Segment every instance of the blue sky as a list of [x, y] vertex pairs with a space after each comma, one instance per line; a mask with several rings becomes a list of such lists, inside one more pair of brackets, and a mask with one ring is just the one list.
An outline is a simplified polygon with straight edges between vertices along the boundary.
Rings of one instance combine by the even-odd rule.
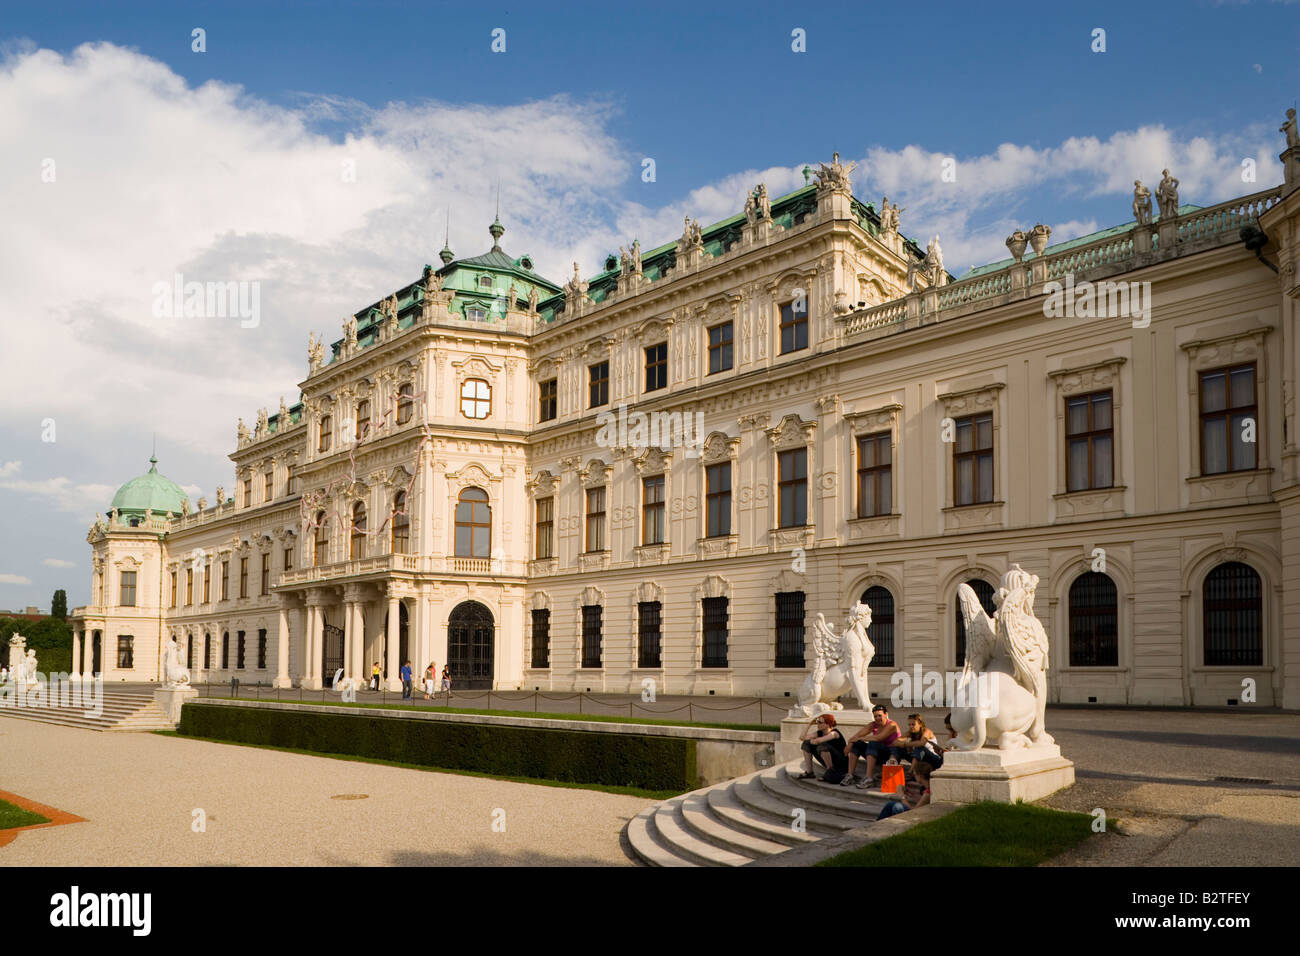
[[[857, 163], [854, 192], [873, 202], [884, 192], [904, 206], [902, 231], [923, 241], [939, 232], [952, 273], [1005, 256], [1004, 236], [1043, 221], [1060, 240], [1127, 220], [1133, 178], [1154, 184], [1166, 164], [1182, 179], [1182, 201], [1206, 205], [1279, 182], [1277, 126], [1300, 95], [1300, 4], [1286, 3], [1035, 3], [684, 4], [458, 5], [383, 3], [34, 3], [8, 7], [0, 24], [0, 206], [9, 224], [0, 245], [0, 449], [0, 608], [47, 604], [54, 587], [65, 587], [74, 606], [89, 596], [87, 525], [121, 483], [144, 470], [155, 430], [164, 473], [210, 498], [217, 483], [230, 487], [234, 420], [297, 397], [309, 330], [336, 337], [341, 316], [412, 280], [441, 246], [448, 207], [457, 255], [484, 252], [496, 185], [501, 187], [506, 251], [533, 254], [543, 272], [562, 282], [575, 258], [590, 275], [607, 253], [637, 237], [646, 249], [678, 236], [683, 214], [709, 222], [740, 211], [745, 190], [762, 180], [778, 195], [803, 182], [798, 169], [838, 152]], [[267, 320], [257, 329], [169, 324], [146, 315], [149, 286], [173, 273], [263, 281]], [[59, 183], [40, 185], [36, 172], [47, 157], [58, 161]], [[339, 162], [356, 161], [360, 181], [339, 187]], [[941, 158], [957, 159], [957, 183], [939, 182]], [[1259, 181], [1242, 183], [1240, 163], [1254, 158]], [[39, 440], [45, 418], [57, 419], [58, 441]], [[192, 28], [206, 30], [206, 53], [191, 52]], [[794, 29], [806, 30], [807, 53], [791, 51]], [[505, 29], [506, 53], [491, 52], [494, 28]], [[642, 158], [655, 159], [655, 182], [641, 181]], [[1092, 53], [1093, 29], [1105, 29], [1106, 52]]]

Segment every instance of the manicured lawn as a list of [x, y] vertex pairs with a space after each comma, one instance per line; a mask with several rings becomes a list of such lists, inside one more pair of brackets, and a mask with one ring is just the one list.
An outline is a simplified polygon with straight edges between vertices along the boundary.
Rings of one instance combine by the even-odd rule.
[[442, 768], [342, 754], [335, 754], [292, 748], [253, 744], [202, 737], [192, 737], [173, 731], [160, 730], [153, 733], [189, 740], [197, 740], [234, 746], [244, 746], [332, 759], [363, 762], [423, 771], [454, 774], [561, 788], [594, 790], [613, 794], [633, 796], [656, 800], [666, 800], [685, 792], [677, 790], [655, 791], [632, 787], [589, 784], [452, 769]]
[[47, 817], [22, 809], [15, 805], [0, 799], [0, 830], [51, 822]]
[[299, 703], [328, 706], [372, 708], [411, 711], [514, 717], [522, 717], [618, 723], [780, 732], [780, 725], [708, 723], [620, 716], [568, 713], [553, 713], [525, 711], [454, 708], [360, 702], [356, 703], [345, 703], [339, 700], [322, 700], [264, 697], [216, 697], [205, 695], [194, 700], [195, 704], [207, 699], [254, 701], [273, 703]]
[[882, 866], [887, 867], [948, 867], [1035, 866], [1074, 847], [1090, 836], [1093, 818], [1087, 814], [1059, 811], [1029, 804], [1009, 804], [983, 802], [962, 807], [935, 821], [920, 824], [898, 835], [868, 846], [841, 854], [816, 865], [836, 867]]

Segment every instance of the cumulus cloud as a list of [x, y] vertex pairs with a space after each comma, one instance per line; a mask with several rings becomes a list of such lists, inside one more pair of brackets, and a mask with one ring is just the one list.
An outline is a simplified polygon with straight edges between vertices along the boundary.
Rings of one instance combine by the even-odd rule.
[[32, 583], [30, 579], [20, 575], [0, 573], [0, 584], [23, 585], [29, 585]]
[[112, 485], [93, 483], [78, 483], [64, 476], [40, 480], [0, 480], [0, 488], [28, 498], [42, 500], [59, 511], [72, 512], [98, 511], [105, 506], [116, 490]]
[[75, 562], [54, 558], [46, 558], [42, 560], [42, 564], [54, 568], [65, 569], [76, 568]]
[[9, 478], [17, 474], [21, 469], [22, 461], [9, 461], [0, 464], [0, 479]]

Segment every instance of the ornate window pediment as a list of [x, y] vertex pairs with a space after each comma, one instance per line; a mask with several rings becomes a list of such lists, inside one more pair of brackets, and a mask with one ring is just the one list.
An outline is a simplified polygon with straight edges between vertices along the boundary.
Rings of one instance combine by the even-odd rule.
[[770, 441], [773, 447], [778, 450], [806, 446], [812, 443], [817, 423], [813, 421], [803, 421], [799, 415], [793, 413], [785, 415], [779, 424], [766, 430]]
[[634, 332], [634, 338], [643, 344], [653, 344], [667, 339], [674, 324], [673, 317], [656, 317], [648, 320], [640, 325]]
[[487, 357], [476, 353], [459, 360], [450, 362], [451, 366], [456, 372], [458, 382], [468, 378], [483, 378], [495, 385], [497, 378], [504, 369], [504, 365], [494, 365]]
[[704, 443], [701, 454], [702, 460], [707, 464], [736, 460], [741, 440], [739, 437], [731, 437], [722, 432], [715, 431], [708, 436]]
[[1060, 397], [1083, 394], [1104, 389], [1118, 391], [1120, 367], [1128, 360], [1123, 355], [1111, 358], [1049, 372], [1049, 377], [1053, 379]]
[[937, 395], [937, 399], [943, 404], [946, 415], [952, 417], [996, 409], [999, 391], [1005, 387], [1005, 383], [997, 382], [990, 382], [965, 388], [960, 383], [954, 390]]
[[527, 482], [527, 486], [533, 496], [538, 497], [545, 497], [553, 494], [555, 489], [559, 482], [559, 478], [553, 475], [547, 470], [541, 470]]
[[806, 299], [811, 299], [812, 285], [818, 270], [814, 267], [803, 271], [790, 270], [782, 274], [772, 283], [768, 285], [768, 290], [776, 302], [786, 302], [797, 298], [801, 289]]
[[484, 486], [490, 483], [499, 483], [503, 480], [501, 476], [492, 475], [485, 467], [477, 463], [471, 463], [456, 472], [448, 472], [446, 476], [452, 490], [458, 493], [466, 487], [475, 486]]
[[612, 467], [600, 459], [591, 459], [579, 474], [584, 487], [595, 487], [608, 483], [612, 474]]
[[884, 431], [892, 431], [896, 433], [899, 416], [903, 407], [900, 403], [894, 402], [864, 410], [846, 413], [844, 417], [854, 435], [861, 435]]
[[639, 474], [646, 475], [666, 474], [670, 469], [672, 453], [658, 448], [651, 447], [644, 450], [641, 454], [634, 457], [633, 461]]

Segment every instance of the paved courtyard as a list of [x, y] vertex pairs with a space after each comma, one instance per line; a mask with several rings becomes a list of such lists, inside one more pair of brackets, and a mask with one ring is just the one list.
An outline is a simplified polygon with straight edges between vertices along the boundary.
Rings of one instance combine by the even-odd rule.
[[[145, 734], [105, 734], [0, 717], [1, 788], [84, 817], [88, 822], [23, 833], [0, 853], [0, 865], [629, 865], [619, 843], [626, 822], [652, 800], [390, 767]], [[1300, 714], [1051, 708], [1047, 726], [1076, 765], [1077, 785], [1046, 800], [1050, 806], [1090, 813], [1099, 807], [1120, 824], [1057, 862], [1078, 865], [1292, 865], [1300, 856]], [[195, 808], [206, 812], [206, 833], [192, 832]], [[504, 810], [505, 832], [493, 831], [494, 810]], [[943, 711], [922, 711], [932, 726], [942, 726]], [[1217, 777], [1248, 778], [1268, 783], [1225, 781]], [[732, 706], [726, 698], [708, 706]]]

